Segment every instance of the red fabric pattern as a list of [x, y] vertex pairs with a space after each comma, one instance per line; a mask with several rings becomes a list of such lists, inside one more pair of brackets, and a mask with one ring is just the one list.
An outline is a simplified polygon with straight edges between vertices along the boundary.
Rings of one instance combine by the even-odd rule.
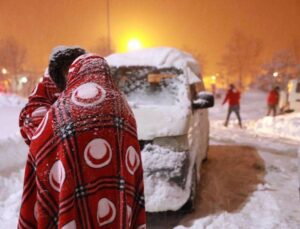
[[275, 90], [273, 90], [269, 92], [267, 101], [268, 103], [268, 105], [277, 105], [279, 101], [279, 95], [277, 91]]
[[42, 82], [38, 83], [36, 87], [33, 90], [31, 94], [28, 99], [28, 103], [26, 105], [22, 110], [20, 114], [19, 121], [20, 131], [23, 138], [25, 142], [29, 145], [31, 141], [31, 138], [35, 131], [38, 126], [44, 117], [51, 105], [55, 102], [59, 95], [59, 92], [54, 83], [49, 76], [48, 72], [46, 69]]
[[238, 90], [234, 89], [230, 89], [230, 91], [229, 89], [223, 102], [224, 105], [228, 100], [229, 106], [233, 106], [241, 104], [240, 103], [240, 92]]
[[24, 188], [19, 220], [19, 228], [60, 228], [64, 229], [77, 228], [146, 228], [143, 188], [143, 172], [135, 120], [131, 110], [109, 75], [109, 69], [104, 59], [94, 55], [85, 55], [78, 58], [70, 67], [66, 89], [52, 106], [47, 113], [32, 137], [25, 173]]

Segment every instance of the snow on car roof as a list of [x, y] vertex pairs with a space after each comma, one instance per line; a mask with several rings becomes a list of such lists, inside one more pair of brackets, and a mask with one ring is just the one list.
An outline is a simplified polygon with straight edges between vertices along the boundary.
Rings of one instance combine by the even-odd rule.
[[142, 49], [125, 53], [117, 53], [109, 55], [105, 58], [109, 65], [118, 67], [121, 66], [154, 66], [160, 68], [171, 67], [175, 67], [179, 69], [188, 69], [188, 76], [190, 84], [200, 82], [200, 78], [196, 76], [200, 76], [201, 72], [198, 62], [193, 58], [191, 54], [181, 51], [175, 48], [167, 47], [160, 47], [158, 48], [152, 48]]

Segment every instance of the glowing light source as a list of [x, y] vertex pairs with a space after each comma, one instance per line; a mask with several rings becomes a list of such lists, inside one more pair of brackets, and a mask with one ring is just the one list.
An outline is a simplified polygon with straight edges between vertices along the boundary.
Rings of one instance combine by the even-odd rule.
[[19, 82], [24, 84], [28, 82], [28, 78], [25, 76], [24, 76], [20, 78]]
[[211, 81], [214, 85], [216, 82], [216, 75], [212, 75], [211, 77]]
[[278, 77], [279, 73], [278, 72], [274, 72], [273, 75], [274, 78]]
[[6, 68], [2, 68], [1, 73], [4, 75], [8, 73], [7, 69]]
[[132, 39], [128, 41], [128, 45], [127, 46], [129, 51], [140, 49], [142, 47], [141, 42], [137, 39]]

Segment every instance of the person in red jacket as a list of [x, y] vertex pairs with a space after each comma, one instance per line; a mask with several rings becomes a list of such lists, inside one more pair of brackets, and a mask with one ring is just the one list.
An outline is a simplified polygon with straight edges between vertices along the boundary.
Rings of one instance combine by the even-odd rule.
[[240, 93], [236, 88], [234, 84], [230, 84], [229, 86], [229, 90], [228, 90], [225, 98], [222, 104], [224, 105], [227, 101], [229, 105], [226, 120], [224, 124], [224, 126], [228, 126], [228, 124], [230, 117], [230, 116], [233, 111], [236, 115], [239, 123], [239, 125], [242, 129], [242, 123], [240, 115]]
[[269, 93], [267, 99], [268, 109], [267, 116], [269, 116], [272, 112], [274, 117], [275, 117], [277, 113], [277, 109], [279, 101], [279, 87], [277, 86], [273, 88]]
[[105, 60], [99, 56], [92, 54], [83, 54], [86, 52], [79, 48], [72, 47], [55, 50], [49, 64], [49, 72], [52, 80], [61, 93], [54, 103], [49, 107], [42, 120], [30, 138], [30, 148], [25, 170], [24, 185], [18, 228], [91, 228], [146, 228], [146, 219], [143, 187], [143, 171], [135, 119], [132, 111], [111, 77], [109, 68]]

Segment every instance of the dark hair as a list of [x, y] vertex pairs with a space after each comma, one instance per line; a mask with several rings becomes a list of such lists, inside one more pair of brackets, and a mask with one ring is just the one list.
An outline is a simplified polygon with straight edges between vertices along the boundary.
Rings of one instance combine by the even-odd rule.
[[65, 76], [70, 66], [75, 59], [80, 56], [86, 53], [87, 52], [83, 49], [78, 47], [61, 47], [61, 46], [53, 49], [52, 54], [50, 58], [48, 69], [49, 69], [49, 75], [56, 85], [60, 90], [64, 90], [66, 86], [66, 76]]

